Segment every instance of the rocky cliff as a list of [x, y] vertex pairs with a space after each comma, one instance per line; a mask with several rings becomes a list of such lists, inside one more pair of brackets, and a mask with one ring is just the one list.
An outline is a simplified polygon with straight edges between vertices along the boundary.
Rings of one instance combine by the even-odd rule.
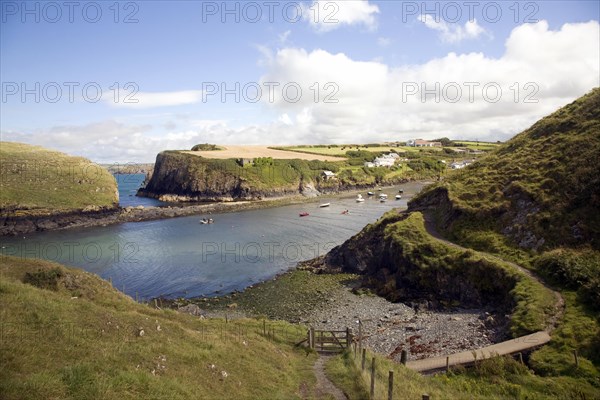
[[138, 192], [139, 196], [153, 197], [165, 201], [187, 201], [192, 202], [254, 200], [300, 195], [312, 197], [327, 193], [373, 186], [373, 184], [355, 184], [335, 179], [327, 181], [321, 177], [321, 171], [332, 168], [331, 163], [296, 159], [290, 160], [269, 160], [264, 163], [242, 165], [233, 159], [209, 159], [190, 154], [174, 151], [166, 151], [158, 154], [153, 173], [146, 186]]
[[375, 289], [377, 293], [393, 301], [428, 301], [430, 306], [436, 307], [460, 304], [464, 307], [476, 307], [493, 305], [498, 308], [509, 309], [514, 305], [510, 293], [519, 279], [508, 270], [478, 256], [473, 252], [462, 252], [435, 242], [425, 232], [421, 213], [411, 214], [392, 211], [383, 216], [377, 223], [369, 225], [357, 235], [343, 244], [333, 249], [324, 257], [322, 266], [329, 270], [336, 269], [346, 272], [362, 274], [365, 279], [365, 284]]

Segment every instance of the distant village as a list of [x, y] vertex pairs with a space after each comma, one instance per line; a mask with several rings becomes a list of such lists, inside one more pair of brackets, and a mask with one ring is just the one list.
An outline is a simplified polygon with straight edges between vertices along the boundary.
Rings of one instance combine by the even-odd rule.
[[[399, 154], [392, 152], [376, 158], [371, 162], [365, 162], [364, 166], [368, 168], [383, 167], [391, 167], [395, 165], [397, 161], [410, 161], [407, 159], [401, 159]], [[437, 141], [429, 141], [421, 139], [411, 139], [406, 142], [406, 145], [410, 147], [422, 147], [426, 148], [439, 147], [443, 147], [442, 143]], [[451, 169], [461, 169], [473, 163], [476, 160], [465, 160], [451, 163], [448, 167]], [[465, 148], [451, 148], [455, 153], [462, 154], [483, 154], [479, 151], [468, 150]], [[445, 159], [440, 162], [446, 163]]]

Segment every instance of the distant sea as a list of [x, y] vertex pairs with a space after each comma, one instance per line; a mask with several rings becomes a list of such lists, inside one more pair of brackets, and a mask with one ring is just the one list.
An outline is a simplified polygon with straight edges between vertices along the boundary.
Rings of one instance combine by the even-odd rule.
[[119, 204], [123, 207], [144, 205], [142, 206], [158, 206], [165, 203], [163, 203], [155, 199], [140, 197], [136, 196], [137, 191], [142, 185], [145, 178], [145, 174], [116, 174], [115, 177], [117, 181], [119, 193]]

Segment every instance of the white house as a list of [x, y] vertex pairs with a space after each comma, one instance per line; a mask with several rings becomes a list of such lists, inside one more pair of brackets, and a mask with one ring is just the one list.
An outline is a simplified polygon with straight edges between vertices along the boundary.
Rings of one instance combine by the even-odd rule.
[[442, 147], [442, 143], [440, 142], [435, 142], [419, 139], [412, 139], [407, 141], [407, 146], [414, 147]]
[[328, 170], [324, 170], [322, 174], [325, 179], [325, 180], [329, 180], [336, 177], [335, 173], [332, 173], [334, 172]]
[[379, 167], [390, 167], [394, 165], [396, 161], [400, 158], [398, 154], [394, 153], [390, 153], [388, 154], [384, 154], [379, 157], [375, 158], [373, 162], [366, 162], [365, 161], [364, 166], [368, 168]]

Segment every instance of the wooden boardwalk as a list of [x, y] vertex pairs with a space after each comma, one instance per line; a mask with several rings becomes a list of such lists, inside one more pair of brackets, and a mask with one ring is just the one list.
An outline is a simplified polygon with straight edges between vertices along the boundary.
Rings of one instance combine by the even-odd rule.
[[[448, 366], [467, 365], [472, 364], [477, 360], [488, 358], [498, 355], [503, 355], [514, 354], [536, 348], [549, 342], [551, 337], [546, 331], [540, 331], [535, 333], [492, 345], [484, 348], [472, 351], [467, 351], [446, 356], [441, 356], [420, 360], [408, 361], [406, 365], [409, 368], [419, 372], [429, 372], [446, 369], [448, 356]], [[474, 352], [477, 355], [475, 360]]]

